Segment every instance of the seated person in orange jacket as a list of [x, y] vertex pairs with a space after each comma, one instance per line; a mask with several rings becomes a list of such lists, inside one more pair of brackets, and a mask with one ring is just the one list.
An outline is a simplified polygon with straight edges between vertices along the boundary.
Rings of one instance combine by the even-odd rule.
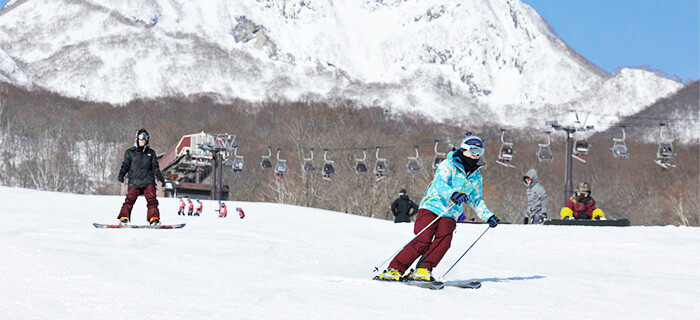
[[591, 189], [589, 184], [585, 182], [580, 182], [574, 194], [567, 200], [566, 205], [561, 211], [561, 219], [605, 219], [604, 213], [601, 209], [597, 209], [595, 200], [591, 196]]

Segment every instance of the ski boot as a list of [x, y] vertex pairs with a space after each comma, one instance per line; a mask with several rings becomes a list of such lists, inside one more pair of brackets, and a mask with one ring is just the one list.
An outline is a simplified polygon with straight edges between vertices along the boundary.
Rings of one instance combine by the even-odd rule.
[[393, 268], [389, 268], [383, 272], [379, 277], [380, 280], [389, 281], [401, 281], [402, 275], [399, 271]]
[[155, 217], [151, 218], [149, 222], [150, 222], [150, 226], [154, 227], [156, 226], [160, 226], [160, 221], [158, 217]]
[[425, 268], [417, 268], [414, 272], [410, 273], [407, 277], [407, 280], [412, 281], [423, 281], [430, 282], [435, 281], [435, 278], [432, 276], [431, 271]]
[[130, 220], [126, 217], [122, 217], [120, 218], [119, 219], [119, 224], [120, 226], [124, 226], [128, 225], [129, 221]]

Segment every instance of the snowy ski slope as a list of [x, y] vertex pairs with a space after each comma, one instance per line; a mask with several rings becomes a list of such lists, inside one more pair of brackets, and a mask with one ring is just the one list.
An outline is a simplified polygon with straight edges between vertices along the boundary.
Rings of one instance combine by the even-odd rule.
[[[375, 266], [411, 238], [413, 226], [323, 210], [275, 204], [229, 202], [229, 208], [243, 206], [247, 217], [241, 221], [235, 213], [224, 219], [216, 218], [214, 201], [206, 201], [202, 217], [177, 217], [177, 199], [159, 199], [164, 223], [187, 222], [186, 228], [178, 230], [94, 229], [91, 222], [114, 222], [123, 198], [115, 196], [89, 196], [0, 187], [0, 319], [427, 319], [689, 319], [700, 313], [700, 229], [681, 227], [649, 227], [605, 228], [502, 225], [488, 232], [446, 278], [452, 280], [479, 279], [484, 285], [478, 291], [452, 288], [436, 291], [370, 280]], [[484, 229], [485, 225], [459, 225], [451, 248], [434, 273], [440, 277]], [[139, 198], [132, 216], [133, 223], [145, 223], [145, 199]]]

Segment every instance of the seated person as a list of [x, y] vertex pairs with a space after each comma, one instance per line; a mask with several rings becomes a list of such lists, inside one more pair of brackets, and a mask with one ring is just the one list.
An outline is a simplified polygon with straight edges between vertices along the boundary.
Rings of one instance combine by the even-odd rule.
[[561, 219], [594, 219], [596, 220], [605, 219], [604, 213], [601, 209], [597, 209], [595, 201], [591, 196], [591, 189], [589, 184], [585, 182], [580, 182], [574, 194], [568, 199], [567, 198], [566, 206], [561, 209]]

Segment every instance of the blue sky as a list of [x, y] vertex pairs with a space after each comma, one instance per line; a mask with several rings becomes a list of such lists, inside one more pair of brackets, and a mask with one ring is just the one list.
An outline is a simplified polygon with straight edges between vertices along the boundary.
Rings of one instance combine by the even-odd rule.
[[543, 0], [523, 0], [545, 18], [563, 40], [581, 55], [604, 70], [611, 72], [622, 66], [638, 67], [644, 65], [656, 70], [661, 70], [670, 76], [677, 76], [683, 81], [698, 80], [700, 71], [700, 0], [592, 0], [581, 1]]

